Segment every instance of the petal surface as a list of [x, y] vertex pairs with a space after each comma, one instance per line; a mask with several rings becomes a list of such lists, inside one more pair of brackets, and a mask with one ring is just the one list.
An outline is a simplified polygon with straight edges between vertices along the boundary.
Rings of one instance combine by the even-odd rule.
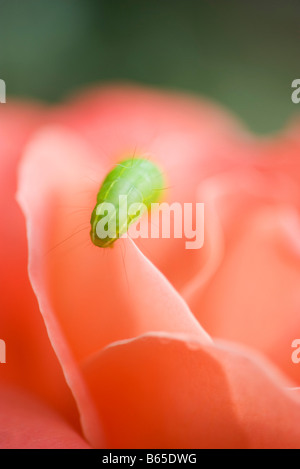
[[61, 411], [63, 415], [79, 428], [77, 411], [71, 394], [66, 383], [59, 364], [51, 345], [42, 319], [39, 311], [37, 302], [28, 278], [27, 262], [27, 246], [25, 222], [24, 217], [15, 199], [15, 195], [17, 187], [17, 170], [24, 148], [35, 131], [45, 121], [45, 110], [33, 103], [11, 102], [0, 107], [0, 207], [1, 213], [0, 236], [0, 256], [1, 260], [0, 273], [1, 290], [0, 309], [1, 339], [5, 341], [7, 350], [7, 363], [0, 368], [0, 383], [12, 383], [39, 395], [43, 399]]
[[64, 420], [61, 415], [33, 396], [22, 391], [7, 387], [2, 387], [0, 391], [0, 449], [86, 449], [90, 448], [89, 446], [73, 427]]
[[294, 380], [300, 383], [300, 370], [291, 360], [291, 345], [294, 339], [298, 338], [300, 298], [299, 293], [299, 244], [300, 224], [298, 212], [287, 191], [281, 194], [282, 186], [278, 183], [275, 188], [266, 175], [250, 170], [242, 172], [230, 172], [221, 176], [217, 176], [206, 184], [210, 189], [207, 193], [206, 215], [215, 216], [216, 226], [212, 225], [206, 241], [211, 244], [207, 264], [181, 292], [201, 323], [213, 337], [223, 338], [245, 344], [263, 352]]
[[229, 344], [221, 343], [216, 345], [204, 346], [184, 336], [157, 334], [140, 337], [129, 341], [113, 344], [86, 362], [83, 371], [103, 424], [109, 448], [300, 448], [300, 398], [286, 389], [288, 383], [267, 364], [245, 351], [237, 350]]

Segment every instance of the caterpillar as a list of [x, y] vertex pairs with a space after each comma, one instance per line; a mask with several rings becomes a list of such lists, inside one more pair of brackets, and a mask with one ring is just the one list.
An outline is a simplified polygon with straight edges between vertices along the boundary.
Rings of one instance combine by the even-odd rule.
[[[130, 158], [121, 161], [116, 167], [107, 174], [101, 186], [97, 195], [97, 202], [92, 212], [90, 223], [91, 227], [90, 235], [92, 243], [101, 248], [112, 247], [115, 241], [125, 234], [128, 230], [130, 225], [138, 220], [146, 210], [149, 210], [151, 204], [159, 201], [163, 188], [164, 179], [161, 170], [152, 162], [146, 159], [140, 158]], [[102, 229], [99, 237], [99, 227], [101, 224]], [[113, 227], [113, 231], [108, 228], [111, 223]], [[126, 201], [126, 208], [121, 204]]]

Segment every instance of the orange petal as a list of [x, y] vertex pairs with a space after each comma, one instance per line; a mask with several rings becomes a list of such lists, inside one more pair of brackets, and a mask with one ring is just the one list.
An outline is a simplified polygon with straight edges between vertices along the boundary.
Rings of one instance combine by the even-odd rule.
[[[300, 369], [292, 363], [292, 341], [297, 338], [297, 331], [300, 325], [299, 316], [300, 301], [299, 288], [300, 247], [299, 243], [300, 225], [298, 216], [293, 205], [282, 197], [280, 184], [276, 186], [278, 190], [264, 176], [249, 169], [243, 173], [235, 172], [214, 178], [215, 200], [208, 200], [207, 213], [212, 202], [219, 225], [219, 238], [215, 241], [216, 229], [208, 236], [207, 243], [211, 242], [210, 275], [205, 279], [203, 271], [188, 285], [183, 293], [193, 311], [206, 329], [213, 337], [224, 338], [245, 344], [263, 352], [296, 381], [300, 383]], [[219, 252], [219, 256], [212, 262], [212, 256]]]
[[0, 207], [1, 213], [0, 236], [0, 252], [1, 264], [0, 273], [1, 291], [0, 304], [1, 316], [0, 320], [1, 328], [1, 334], [0, 339], [5, 340], [7, 348], [7, 364], [0, 366], [0, 382], [8, 381], [36, 393], [61, 410], [63, 414], [75, 423], [78, 419], [73, 400], [62, 373], [61, 368], [53, 351], [42, 319], [38, 307], [37, 302], [28, 278], [27, 263], [27, 244], [24, 217], [15, 199], [15, 195], [17, 183], [17, 168], [21, 154], [29, 138], [44, 119], [44, 111], [33, 104], [19, 103], [8, 103], [0, 107]]
[[0, 449], [87, 449], [90, 447], [71, 426], [57, 413], [51, 408], [25, 392], [8, 387], [2, 387], [0, 391], [0, 411], [1, 415], [0, 428]]
[[284, 387], [288, 385], [268, 364], [263, 364], [244, 351], [236, 350], [228, 344], [220, 344], [216, 346], [205, 346], [188, 338], [159, 334], [152, 334], [129, 341], [113, 344], [89, 359], [82, 368], [104, 428], [108, 447], [115, 448], [300, 448], [300, 400]]

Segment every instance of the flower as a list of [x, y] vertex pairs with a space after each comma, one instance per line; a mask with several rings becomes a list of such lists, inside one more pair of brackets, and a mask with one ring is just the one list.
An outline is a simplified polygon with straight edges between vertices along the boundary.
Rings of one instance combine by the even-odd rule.
[[[18, 200], [26, 219], [29, 260], [29, 278], [50, 339], [46, 335], [24, 273], [25, 243], [22, 220], [12, 224], [12, 211], [6, 211], [8, 234], [3, 245], [11, 278], [15, 273], [8, 259], [16, 247], [9, 235], [18, 228], [22, 271], [17, 291], [26, 291], [31, 299], [22, 301], [23, 309], [11, 307], [12, 278], [7, 302], [14, 311], [14, 319], [4, 315], [10, 331], [19, 330], [19, 314], [31, 339], [10, 337], [11, 346], [23, 351], [28, 358], [26, 379], [19, 376], [20, 359], [10, 366], [16, 378], [7, 377], [7, 382], [15, 387], [13, 392], [6, 391], [7, 401], [16, 394], [19, 421], [28, 429], [26, 442], [18, 440], [20, 446], [37, 447], [36, 428], [44, 433], [43, 446], [88, 447], [83, 438], [93, 447], [107, 448], [300, 447], [300, 397], [292, 388], [299, 384], [296, 367], [288, 359], [297, 325], [298, 220], [297, 153], [299, 142], [292, 131], [273, 139], [258, 141], [236, 123], [234, 118], [211, 103], [186, 97], [128, 86], [115, 86], [87, 92], [65, 104], [50, 110], [37, 110], [26, 136], [30, 136], [19, 166]], [[160, 165], [167, 180], [166, 201], [205, 202], [205, 244], [199, 251], [187, 251], [182, 239], [150, 239], [134, 242], [130, 239], [120, 239], [112, 249], [99, 249], [89, 241], [89, 220], [103, 176], [124, 156], [135, 154], [150, 154]], [[35, 399], [38, 395], [44, 410], [37, 422], [23, 412], [25, 387], [31, 391], [32, 413], [36, 416]], [[15, 147], [15, 155], [20, 154], [24, 140]], [[17, 442], [4, 439], [3, 446], [14, 446]], [[80, 414], [80, 428], [72, 395]], [[6, 190], [12, 194], [14, 188], [9, 184]], [[53, 441], [53, 431], [61, 438]], [[20, 125], [22, 133], [27, 120]]]

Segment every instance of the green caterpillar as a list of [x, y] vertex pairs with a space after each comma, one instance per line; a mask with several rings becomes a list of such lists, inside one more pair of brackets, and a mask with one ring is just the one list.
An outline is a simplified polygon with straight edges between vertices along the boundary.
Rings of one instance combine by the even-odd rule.
[[[122, 161], [111, 171], [107, 175], [103, 182], [97, 195], [97, 203], [91, 215], [91, 227], [90, 236], [93, 243], [99, 247], [111, 247], [115, 241], [127, 232], [131, 224], [138, 220], [145, 211], [149, 209], [151, 204], [159, 201], [163, 188], [163, 177], [159, 168], [149, 160], [140, 158], [131, 158]], [[126, 207], [134, 206], [135, 210], [131, 211], [127, 209], [125, 213], [119, 202], [126, 198]], [[111, 233], [107, 229], [109, 222], [113, 222], [114, 229]], [[105, 228], [104, 232], [99, 238], [99, 223]], [[115, 208], [111, 215], [107, 216], [111, 207]]]

